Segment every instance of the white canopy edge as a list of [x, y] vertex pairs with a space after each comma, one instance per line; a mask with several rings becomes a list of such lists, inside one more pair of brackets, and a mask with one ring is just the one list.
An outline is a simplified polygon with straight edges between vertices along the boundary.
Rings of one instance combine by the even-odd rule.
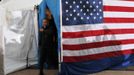
[[[3, 18], [5, 14], [4, 15], [4, 10], [1, 6], [0, 4], [0, 75], [3, 75], [4, 73], [4, 68], [1, 67], [4, 67], [4, 59], [3, 58], [5, 49], [4, 46], [4, 42], [3, 29], [3, 24], [5, 24], [5, 22]], [[3, 11], [3, 12], [2, 13], [2, 11]]]
[[2, 0], [4, 1], [0, 2], [0, 5], [4, 8], [9, 11], [18, 10], [23, 10], [34, 9], [34, 6], [40, 4], [42, 0]]

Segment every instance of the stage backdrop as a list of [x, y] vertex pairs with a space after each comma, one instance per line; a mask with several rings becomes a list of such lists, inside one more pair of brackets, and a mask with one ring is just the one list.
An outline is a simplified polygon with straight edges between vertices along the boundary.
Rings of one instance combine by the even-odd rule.
[[[54, 16], [55, 21], [58, 29], [59, 29], [59, 34], [62, 33], [62, 36], [59, 36], [59, 40], [61, 40], [62, 44], [61, 48], [61, 52], [63, 59], [61, 59], [62, 63], [61, 68], [61, 75], [84, 75], [89, 73], [93, 73], [105, 70], [106, 69], [118, 69], [134, 65], [134, 13], [134, 1], [130, 0], [43, 0], [42, 4], [40, 5], [39, 18], [41, 22], [44, 17], [44, 10], [47, 4]], [[40, 23], [40, 27], [42, 23], [40, 22]], [[62, 30], [60, 31], [60, 26]], [[60, 17], [60, 22], [59, 20]]]

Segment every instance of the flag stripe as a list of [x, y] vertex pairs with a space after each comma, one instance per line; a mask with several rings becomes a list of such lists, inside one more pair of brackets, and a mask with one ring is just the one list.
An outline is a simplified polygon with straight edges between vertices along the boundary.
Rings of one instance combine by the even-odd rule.
[[125, 1], [133, 1], [134, 3], [134, 0], [122, 0]]
[[106, 6], [117, 6], [130, 7], [134, 7], [134, 2], [130, 1], [125, 1], [113, 0], [103, 0], [103, 5]]
[[134, 0], [123, 0], [126, 1], [133, 1], [134, 3]]
[[[117, 34], [133, 34], [134, 33], [134, 29], [105, 29], [101, 30], [88, 31], [74, 32], [66, 32], [64, 33], [63, 31], [63, 38], [78, 38], [90, 36], [96, 36], [110, 34], [114, 34], [112, 35]], [[75, 34], [75, 35], [74, 36], [74, 34]]]
[[[107, 41], [112, 40], [120, 40], [133, 39], [134, 38], [134, 34], [120, 34], [116, 35], [106, 35], [94, 36], [81, 38], [77, 38], [71, 39], [73, 38], [67, 38], [62, 40], [63, 44], [68, 45], [76, 45], [88, 43], [99, 42]], [[108, 39], [105, 39], [106, 38]]]
[[[130, 18], [134, 19], [134, 12], [111, 12], [107, 11], [109, 12], [104, 12], [104, 17], [107, 18], [129, 18], [132, 19]], [[111, 14], [112, 14], [112, 15], [111, 16]]]
[[102, 53], [116, 51], [125, 50], [130, 49], [134, 49], [134, 44], [127, 44], [123, 45], [120, 45], [110, 46], [95, 48], [88, 49], [80, 50], [64, 50], [63, 52], [64, 56], [71, 56], [69, 57], [74, 56], [81, 56], [90, 55]]
[[105, 23], [101, 24], [95, 24], [87, 25], [89, 24], [85, 25], [78, 25], [66, 26], [62, 26], [62, 30], [63, 28], [62, 32], [78, 32], [83, 31], [96, 30], [109, 29], [123, 29], [121, 28], [126, 29], [124, 28], [129, 29], [134, 28], [134, 23]]
[[107, 23], [134, 23], [134, 18], [104, 18], [104, 22]]
[[97, 54], [84, 56], [76, 56], [78, 57], [72, 56], [73, 57], [64, 56], [64, 62], [76, 62], [85, 61], [96, 60], [106, 58], [114, 57], [124, 55], [130, 54], [134, 54], [134, 50], [132, 49], [128, 49], [130, 50], [124, 50], [120, 51], [122, 50], [118, 51], [110, 52]]
[[104, 11], [112, 11], [125, 12], [134, 12], [134, 7], [127, 7], [115, 6], [104, 6]]
[[97, 48], [101, 47], [110, 46], [119, 45], [130, 44], [134, 43], [134, 39], [128, 39], [124, 40], [113, 40], [100, 42], [88, 43], [75, 45], [67, 45], [63, 44], [63, 49], [66, 50], [82, 50], [86, 49]]

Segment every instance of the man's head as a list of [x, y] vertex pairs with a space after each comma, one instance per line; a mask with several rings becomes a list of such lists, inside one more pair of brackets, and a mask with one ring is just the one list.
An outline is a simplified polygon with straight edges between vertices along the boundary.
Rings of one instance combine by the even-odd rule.
[[45, 11], [46, 17], [48, 20], [52, 19], [52, 15], [51, 12], [48, 7], [47, 7]]
[[45, 9], [46, 16], [51, 16], [51, 12], [48, 7]]
[[49, 20], [45, 19], [43, 21], [43, 26], [47, 26], [48, 25], [48, 21]]

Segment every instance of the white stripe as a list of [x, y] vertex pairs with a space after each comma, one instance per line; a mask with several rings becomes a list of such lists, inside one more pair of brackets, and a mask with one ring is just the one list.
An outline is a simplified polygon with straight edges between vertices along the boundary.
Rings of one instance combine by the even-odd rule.
[[126, 1], [114, 0], [103, 0], [104, 5], [111, 6], [119, 6], [130, 7], [134, 7], [134, 2], [132, 1]]
[[123, 40], [130, 39], [134, 39], [134, 34], [119, 34], [117, 35], [105, 35], [97, 36], [87, 37], [81, 38], [67, 39], [63, 38], [62, 43], [66, 45], [74, 45], [87, 43], [100, 42], [114, 40]]
[[66, 26], [62, 26], [62, 32], [75, 32], [84, 31], [95, 30], [108, 29], [121, 29], [126, 28], [124, 29], [129, 28], [134, 28], [134, 23], [104, 23], [102, 24], [96, 24], [92, 25], [86, 24], [88, 25], [78, 25]]
[[124, 51], [122, 50], [134, 49], [134, 44], [126, 44], [128, 45], [124, 45], [110, 46], [98, 48], [87, 49], [83, 50], [73, 51], [68, 50], [64, 50], [63, 55], [66, 56], [81, 56], [90, 55], [102, 53], [116, 51], [122, 51], [120, 50]]
[[104, 12], [104, 17], [107, 18], [105, 17], [116, 18], [134, 18], [134, 12]]

